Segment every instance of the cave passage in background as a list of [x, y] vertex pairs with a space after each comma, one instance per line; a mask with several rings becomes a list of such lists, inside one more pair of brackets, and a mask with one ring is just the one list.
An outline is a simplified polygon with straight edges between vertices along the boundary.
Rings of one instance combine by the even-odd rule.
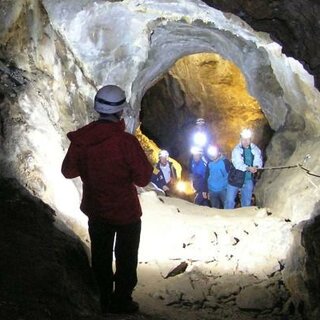
[[191, 132], [195, 125], [196, 119], [200, 117], [204, 118], [213, 136], [213, 142], [219, 145], [223, 153], [229, 157], [232, 149], [239, 140], [239, 134], [242, 129], [247, 127], [254, 130], [254, 142], [264, 151], [272, 136], [272, 131], [262, 111], [258, 101], [248, 93], [245, 78], [238, 67], [233, 63], [214, 53], [200, 53], [183, 57], [177, 61], [157, 83], [146, 92], [141, 105], [141, 129], [144, 134], [155, 142], [161, 148], [167, 149], [172, 157], [178, 160], [186, 169], [190, 156]]

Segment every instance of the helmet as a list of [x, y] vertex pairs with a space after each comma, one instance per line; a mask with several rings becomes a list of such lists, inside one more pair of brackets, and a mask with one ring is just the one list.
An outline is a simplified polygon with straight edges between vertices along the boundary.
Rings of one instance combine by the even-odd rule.
[[240, 137], [244, 139], [251, 139], [252, 137], [252, 131], [250, 129], [246, 128], [242, 130], [240, 134]]
[[167, 150], [162, 150], [160, 151], [158, 156], [161, 157], [169, 157], [169, 154]]
[[196, 121], [196, 125], [204, 125], [205, 124], [205, 120], [202, 118], [198, 118]]
[[120, 87], [113, 85], [108, 85], [99, 89], [97, 93], [96, 94], [94, 101], [94, 109], [99, 113], [109, 114], [113, 114], [123, 110], [127, 105], [126, 101], [126, 97], [124, 92]]

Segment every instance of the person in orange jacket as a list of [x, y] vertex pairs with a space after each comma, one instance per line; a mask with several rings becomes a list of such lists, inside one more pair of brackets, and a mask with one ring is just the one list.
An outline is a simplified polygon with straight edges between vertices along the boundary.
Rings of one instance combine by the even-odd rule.
[[[99, 119], [67, 135], [71, 142], [62, 165], [62, 173], [67, 178], [74, 178], [80, 176], [83, 184], [83, 194], [80, 208], [89, 218], [89, 233], [91, 241], [92, 267], [100, 292], [100, 301], [102, 312], [125, 313], [132, 313], [138, 311], [139, 304], [132, 300], [132, 292], [137, 283], [137, 272], [138, 252], [141, 228], [141, 218], [142, 213], [137, 193], [136, 186], [145, 187], [150, 181], [153, 169], [136, 137], [126, 132], [124, 122], [121, 118], [124, 109], [127, 105], [124, 91], [117, 86], [107, 85], [98, 90], [94, 103], [94, 108], [100, 115]], [[113, 254], [113, 246], [115, 251], [116, 267], [115, 275], [112, 268]]]

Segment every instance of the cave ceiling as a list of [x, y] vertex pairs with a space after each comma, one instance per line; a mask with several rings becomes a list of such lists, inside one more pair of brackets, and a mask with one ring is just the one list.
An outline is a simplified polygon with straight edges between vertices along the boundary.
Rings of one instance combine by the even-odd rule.
[[313, 0], [297, 0], [293, 1], [289, 0], [278, 1], [270, 0], [237, 0], [233, 1], [223, 0], [203, 0], [207, 4], [225, 12], [230, 12], [238, 16], [244, 20], [256, 30], [269, 33], [274, 40], [282, 45], [284, 53], [295, 58], [303, 63], [306, 68], [315, 76], [315, 84], [318, 89], [320, 88], [320, 58], [319, 54], [320, 48], [320, 42], [315, 40], [320, 38], [320, 25], [319, 21], [320, 5], [319, 1]]

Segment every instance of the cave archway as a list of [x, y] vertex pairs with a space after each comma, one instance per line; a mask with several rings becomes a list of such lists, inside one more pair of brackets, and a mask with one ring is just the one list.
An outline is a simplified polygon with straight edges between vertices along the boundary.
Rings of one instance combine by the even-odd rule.
[[[175, 62], [185, 56], [199, 52], [216, 53], [236, 64], [245, 76], [250, 94], [258, 100], [271, 127], [276, 132], [269, 146], [268, 164], [297, 163], [307, 152], [311, 152], [310, 167], [316, 172], [320, 172], [319, 155], [319, 96], [314, 94], [309, 76], [302, 72], [294, 61], [282, 57], [281, 48], [270, 40], [267, 35], [258, 35], [241, 21], [227, 14], [215, 12], [195, 1], [172, 4], [146, 1], [142, 7], [139, 1], [127, 8], [128, 3], [119, 1], [95, 3], [93, 7], [85, 0], [67, 4], [60, 1], [33, 1], [29, 8], [22, 2], [14, 6], [13, 13], [2, 11], [7, 15], [6, 24], [17, 20], [16, 25], [10, 25], [2, 38], [7, 45], [3, 48], [17, 65], [30, 75], [36, 68], [37, 72], [31, 78], [34, 82], [27, 89], [25, 94], [18, 97], [13, 91], [3, 125], [6, 157], [0, 157], [6, 168], [11, 167], [21, 183], [62, 213], [63, 223], [76, 229], [67, 213], [74, 213], [79, 201], [77, 185], [57, 179], [62, 155], [67, 143], [63, 133], [83, 124], [90, 119], [87, 104], [96, 86], [111, 82], [120, 85], [125, 89], [133, 108], [128, 110], [127, 119], [130, 131], [137, 127], [141, 101], [148, 89], [158, 82]], [[300, 229], [295, 229], [297, 249], [293, 245], [292, 261], [287, 261], [286, 282], [293, 293], [299, 284], [297, 299], [301, 299], [307, 290], [301, 284], [305, 278], [310, 282], [318, 270], [305, 272], [305, 254], [301, 245], [302, 221], [319, 214], [317, 184], [299, 171], [291, 175], [280, 173], [267, 174], [261, 185], [261, 199], [279, 215], [272, 215], [275, 221], [280, 222], [270, 240], [264, 239], [272, 252], [276, 241], [282, 251], [275, 258], [273, 267], [280, 267], [289, 246], [293, 227], [300, 224]], [[268, 220], [260, 216], [261, 224], [252, 219], [251, 227], [258, 237], [269, 229]], [[254, 243], [251, 231], [234, 234], [244, 248]], [[258, 247], [254, 253], [263, 257], [255, 262], [261, 267], [261, 261], [270, 261], [268, 250]], [[38, 20], [36, 16], [45, 12], [39, 3], [43, 3], [51, 19]], [[314, 255], [314, 236], [310, 231], [309, 250]], [[26, 19], [19, 19], [19, 6], [29, 13]], [[244, 253], [232, 242], [228, 245], [239, 254]], [[225, 222], [222, 217], [221, 234], [225, 235]], [[315, 260], [307, 262], [307, 267], [317, 265]], [[244, 258], [242, 268], [248, 267], [248, 260]], [[229, 257], [224, 256], [222, 261], [228, 265]], [[157, 253], [157, 244], [152, 247], [152, 252]], [[252, 263], [251, 270], [257, 267]], [[247, 250], [248, 255], [255, 256]], [[177, 238], [176, 233], [171, 238]]]
[[222, 153], [230, 157], [232, 149], [238, 141], [240, 131], [246, 127], [253, 129], [256, 144], [264, 151], [272, 136], [272, 131], [265, 117], [257, 100], [250, 96], [247, 91], [245, 79], [236, 65], [213, 53], [200, 53], [183, 57], [177, 61], [168, 71], [153, 87], [148, 90], [142, 100], [140, 119], [142, 132], [155, 142], [161, 148], [168, 149], [170, 155], [181, 163], [183, 168], [187, 168], [190, 155], [189, 151], [192, 144], [192, 132], [197, 118], [204, 118], [212, 136], [212, 143], [219, 145]]
[[[313, 101], [317, 100], [318, 95], [317, 91], [309, 91], [305, 96], [307, 83], [311, 84], [311, 80], [298, 63], [281, 55], [281, 47], [273, 42], [266, 36], [256, 38], [247, 34], [237, 36], [233, 33], [224, 29], [217, 29], [214, 24], [195, 21], [191, 24], [181, 21], [158, 25], [150, 35], [150, 46], [146, 62], [140, 67], [140, 71], [131, 86], [131, 100], [132, 108], [127, 127], [132, 131], [139, 125], [139, 115], [142, 99], [149, 88], [159, 81], [171, 66], [182, 57], [202, 52], [219, 54], [223, 58], [232, 62], [238, 66], [245, 78], [249, 94], [257, 100], [271, 128], [275, 132], [266, 152], [268, 160], [267, 165], [281, 165], [300, 162], [306, 154], [312, 152], [312, 159], [314, 159], [314, 137], [319, 134], [319, 128], [316, 123], [319, 116], [313, 105]], [[265, 172], [256, 189], [258, 204], [269, 207], [278, 215], [299, 221], [301, 217], [308, 218], [313, 211], [315, 203], [309, 191], [301, 193], [301, 189], [311, 191], [309, 182], [303, 172], [294, 171], [294, 174], [283, 171], [281, 172]], [[301, 205], [301, 201], [307, 201], [302, 210], [291, 210]], [[316, 168], [317, 164], [312, 160], [308, 163]], [[291, 189], [283, 189], [284, 184], [289, 185]], [[300, 200], [293, 194], [300, 194]], [[235, 28], [241, 28], [239, 23]]]

